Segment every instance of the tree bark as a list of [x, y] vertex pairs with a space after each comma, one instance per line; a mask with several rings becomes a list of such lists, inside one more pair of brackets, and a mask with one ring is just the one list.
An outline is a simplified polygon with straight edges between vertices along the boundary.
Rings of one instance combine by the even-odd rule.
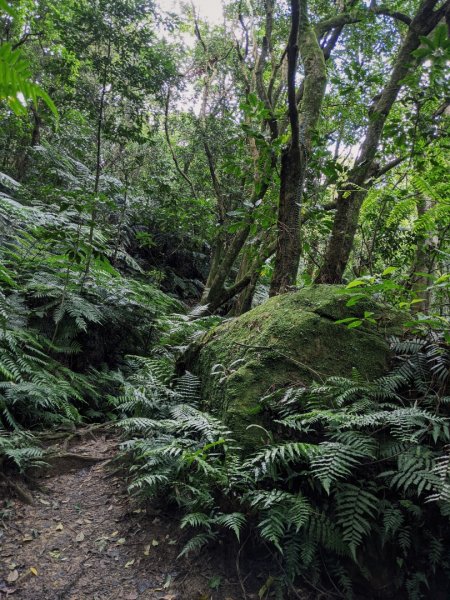
[[[432, 237], [427, 232], [418, 234], [414, 260], [410, 277], [409, 285], [412, 291], [416, 293], [418, 298], [422, 299], [422, 303], [417, 303], [413, 305], [413, 310], [427, 313], [429, 309], [431, 301], [430, 292], [428, 289], [430, 282], [427, 276], [432, 274], [435, 255], [435, 251], [438, 245], [437, 239]], [[417, 213], [419, 218], [424, 217], [428, 210], [432, 208], [431, 203], [426, 197], [420, 196], [417, 203]]]
[[404, 78], [411, 72], [413, 60], [412, 53], [421, 45], [420, 36], [426, 36], [433, 30], [450, 6], [450, 1], [446, 2], [439, 10], [434, 10], [439, 0], [424, 0], [411, 24], [399, 51], [389, 80], [378, 99], [371, 107], [368, 128], [357, 158], [346, 183], [338, 195], [337, 202], [337, 209], [330, 239], [325, 254], [323, 265], [316, 280], [317, 283], [341, 283], [352, 250], [362, 204], [367, 194], [369, 184], [367, 181], [373, 168], [373, 163], [387, 118], [401, 88]]
[[240, 280], [246, 276], [249, 276], [249, 283], [235, 299], [232, 307], [229, 313], [230, 316], [238, 316], [246, 312], [251, 309], [254, 295], [262, 267], [267, 260], [275, 253], [276, 245], [272, 238], [271, 232], [267, 231], [261, 240], [257, 248], [249, 247], [243, 256], [238, 274], [236, 280]]
[[238, 232], [234, 236], [228, 248], [220, 247], [222, 240], [218, 239], [218, 243], [206, 284], [204, 292], [201, 300], [201, 304], [208, 305], [209, 312], [213, 312], [229, 299], [231, 299], [230, 292], [233, 288], [235, 295], [244, 288], [240, 288], [233, 286], [227, 290], [226, 286], [226, 282], [230, 275], [233, 266], [249, 235], [250, 226], [246, 225]]
[[94, 183], [92, 204], [90, 218], [90, 222], [88, 238], [87, 242], [88, 246], [88, 254], [86, 258], [86, 262], [84, 272], [80, 284], [81, 291], [83, 290], [86, 280], [89, 274], [93, 253], [93, 244], [97, 215], [98, 196], [102, 171], [102, 136], [104, 123], [107, 88], [107, 81], [111, 59], [112, 47], [111, 37], [108, 38], [107, 53], [102, 76], [102, 84], [99, 103], [99, 107], [97, 120], [96, 137], [96, 159]]
[[[301, 251], [300, 232], [300, 215], [307, 160], [311, 147], [312, 136], [318, 120], [325, 91], [326, 79], [325, 58], [315, 33], [308, 21], [307, 0], [291, 0], [291, 29], [287, 51], [288, 63], [288, 103], [291, 138], [289, 145], [282, 153], [280, 190], [277, 231], [277, 244], [274, 273], [269, 294], [274, 295], [288, 291], [296, 282]], [[299, 49], [304, 67], [304, 74], [302, 99], [299, 109], [295, 81]]]
[[31, 135], [30, 144], [23, 152], [17, 161], [17, 181], [23, 181], [26, 176], [29, 164], [30, 154], [30, 149], [40, 144], [42, 120], [37, 107], [32, 106], [31, 109], [33, 116], [33, 127]]

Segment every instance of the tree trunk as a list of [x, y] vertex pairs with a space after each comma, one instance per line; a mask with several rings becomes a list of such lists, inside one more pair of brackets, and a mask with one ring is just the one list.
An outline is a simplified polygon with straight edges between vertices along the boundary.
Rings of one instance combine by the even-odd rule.
[[254, 266], [255, 261], [250, 254], [250, 249], [247, 247], [243, 254], [239, 270], [235, 280], [238, 281], [248, 274], [250, 274], [250, 283], [234, 298], [232, 307], [229, 312], [229, 316], [238, 316], [248, 311], [251, 307], [254, 291], [258, 278], [258, 273]]
[[262, 267], [266, 261], [273, 255], [276, 249], [275, 243], [271, 241], [271, 233], [267, 232], [257, 248], [251, 247], [251, 253], [249, 247], [244, 254], [236, 280], [239, 281], [243, 279], [247, 276], [250, 278], [248, 284], [239, 295], [236, 296], [232, 307], [229, 313], [230, 316], [238, 316], [246, 312], [251, 309], [254, 295]]
[[[430, 283], [427, 275], [433, 274], [434, 252], [431, 250], [436, 249], [437, 244], [437, 240], [432, 238], [426, 232], [418, 235], [414, 261], [410, 278], [410, 287], [412, 291], [416, 293], [418, 298], [422, 299], [422, 303], [417, 303], [413, 305], [414, 310], [427, 313], [429, 309], [431, 300], [430, 293], [427, 289]], [[418, 217], [422, 218], [431, 207], [430, 202], [422, 196], [418, 199], [417, 207]]]
[[279, 207], [278, 211], [278, 223], [277, 250], [275, 260], [275, 266], [271, 284], [270, 294], [274, 295], [288, 291], [295, 283], [297, 275], [300, 256], [300, 210], [301, 194], [304, 176], [304, 169], [299, 147], [291, 146], [283, 152], [281, 163]]
[[[270, 295], [286, 292], [296, 281], [301, 252], [300, 231], [300, 215], [307, 159], [311, 149], [312, 136], [319, 118], [326, 85], [326, 77], [325, 58], [315, 33], [308, 21], [307, 0], [291, 0], [291, 29], [287, 51], [288, 65], [288, 104], [291, 140], [289, 145], [282, 155], [277, 244], [274, 273], [271, 284]], [[302, 85], [303, 89], [301, 104], [298, 109], [297, 95], [295, 81], [297, 69], [297, 59], [299, 51], [303, 62], [305, 75]]]
[[29, 147], [26, 147], [18, 159], [16, 164], [17, 172], [17, 181], [23, 181], [26, 176], [29, 164], [30, 153], [30, 149], [40, 144], [41, 134], [42, 119], [38, 111], [37, 107], [32, 106], [31, 109], [33, 116], [33, 127]]
[[93, 253], [93, 244], [97, 215], [98, 196], [100, 183], [100, 179], [102, 171], [102, 137], [106, 105], [107, 81], [111, 58], [112, 46], [111, 38], [108, 39], [107, 54], [103, 71], [102, 80], [102, 85], [99, 103], [99, 108], [97, 120], [96, 141], [96, 162], [94, 184], [92, 204], [90, 218], [90, 224], [87, 244], [88, 250], [84, 272], [80, 284], [81, 290], [83, 289], [87, 278], [89, 274]]
[[245, 287], [244, 282], [237, 282], [229, 288], [226, 288], [226, 282], [230, 275], [234, 264], [248, 237], [251, 228], [248, 225], [235, 234], [235, 235], [226, 249], [220, 246], [222, 239], [218, 240], [217, 254], [213, 258], [213, 262], [203, 295], [202, 294], [201, 304], [208, 305], [209, 312], [213, 312]]
[[446, 2], [439, 10], [433, 11], [438, 0], [424, 0], [411, 24], [397, 57], [389, 81], [376, 102], [371, 106], [368, 128], [358, 156], [346, 183], [338, 195], [337, 202], [337, 209], [331, 236], [325, 254], [323, 265], [316, 280], [317, 283], [341, 283], [352, 250], [362, 204], [367, 194], [373, 164], [386, 120], [402, 86], [403, 79], [411, 72], [411, 66], [414, 62], [412, 54], [421, 44], [420, 36], [426, 36], [433, 30], [450, 6], [450, 2]]

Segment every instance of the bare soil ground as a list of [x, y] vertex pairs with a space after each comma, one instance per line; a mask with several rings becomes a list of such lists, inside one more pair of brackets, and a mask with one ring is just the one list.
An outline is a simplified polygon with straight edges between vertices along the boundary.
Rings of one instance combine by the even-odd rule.
[[[122, 475], [113, 472], [109, 461], [116, 453], [118, 442], [113, 436], [96, 433], [95, 437], [83, 438], [69, 450], [70, 454], [39, 475], [36, 481], [36, 489], [32, 490], [33, 504], [29, 505], [17, 499], [0, 498], [0, 599], [43, 600], [231, 600], [259, 598], [258, 591], [271, 574], [266, 562], [259, 559], [237, 568], [236, 550], [219, 545], [199, 557], [176, 559], [185, 541], [173, 515], [152, 508], [144, 509], [128, 497]], [[92, 456], [95, 460], [77, 459], [75, 455]], [[0, 488], [0, 494], [5, 496], [5, 488]], [[61, 443], [60, 450], [66, 452]]]

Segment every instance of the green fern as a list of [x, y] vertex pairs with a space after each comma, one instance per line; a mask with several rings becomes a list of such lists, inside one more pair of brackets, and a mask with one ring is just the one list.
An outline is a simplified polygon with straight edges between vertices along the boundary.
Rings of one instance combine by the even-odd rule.
[[[194, 532], [183, 552], [200, 551], [208, 543], [214, 543], [225, 529], [230, 529], [239, 538], [244, 527], [257, 532], [260, 538], [278, 553], [288, 583], [301, 575], [324, 585], [323, 568], [346, 597], [353, 597], [353, 579], [367, 580], [373, 577], [371, 560], [382, 547], [393, 553], [416, 577], [393, 579], [393, 590], [412, 594], [421, 587], [422, 576], [439, 568], [450, 571], [440, 543], [450, 517], [449, 480], [447, 403], [443, 394], [448, 374], [447, 358], [439, 341], [394, 341], [398, 356], [392, 372], [372, 382], [365, 382], [357, 372], [350, 379], [334, 377], [308, 388], [295, 387], [265, 398], [262, 404], [278, 426], [276, 442], [271, 442], [248, 457], [242, 456], [226, 426], [216, 417], [199, 409], [199, 381], [189, 373], [182, 379], [159, 380], [150, 364], [138, 366], [125, 383], [126, 393], [157, 394], [141, 415], [124, 419], [120, 426], [135, 437], [124, 444], [125, 458], [131, 461], [132, 490], [153, 498], [160, 498], [178, 505], [183, 510], [182, 525]], [[229, 369], [216, 364], [216, 376], [226, 381]], [[433, 506], [440, 511], [442, 519], [437, 518]]]
[[361, 544], [363, 540], [370, 532], [372, 527], [371, 522], [378, 512], [379, 502], [378, 498], [372, 493], [357, 486], [349, 484], [344, 484], [336, 495], [336, 516], [338, 525], [342, 528], [343, 535], [343, 539], [348, 545], [353, 558], [356, 560], [356, 551]]

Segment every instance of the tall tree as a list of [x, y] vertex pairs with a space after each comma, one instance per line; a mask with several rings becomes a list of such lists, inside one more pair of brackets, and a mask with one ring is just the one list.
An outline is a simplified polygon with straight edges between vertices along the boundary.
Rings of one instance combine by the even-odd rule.
[[385, 123], [402, 87], [405, 78], [414, 67], [415, 62], [413, 54], [420, 46], [422, 37], [429, 35], [442, 19], [450, 14], [450, 2], [446, 2], [440, 6], [437, 0], [423, 0], [416, 14], [409, 25], [407, 33], [399, 50], [389, 78], [385, 86], [375, 99], [369, 111], [369, 121], [365, 136], [354, 165], [349, 172], [347, 179], [337, 197], [337, 207], [332, 232], [317, 280], [320, 283], [340, 283], [350, 256], [358, 223], [359, 213], [370, 183], [377, 170], [374, 166], [375, 159]]
[[[312, 139], [320, 114], [326, 86], [326, 72], [324, 55], [314, 30], [309, 21], [307, 0], [291, 0], [291, 28], [287, 50], [288, 71], [287, 79], [288, 110], [291, 135], [289, 143], [282, 153], [281, 163], [277, 245], [274, 271], [271, 286], [271, 295], [287, 291], [296, 281], [301, 251], [300, 240], [300, 213], [306, 173], [307, 160], [312, 146]], [[298, 104], [298, 95], [296, 85], [298, 51], [303, 61], [304, 77], [302, 84], [300, 108]]]

